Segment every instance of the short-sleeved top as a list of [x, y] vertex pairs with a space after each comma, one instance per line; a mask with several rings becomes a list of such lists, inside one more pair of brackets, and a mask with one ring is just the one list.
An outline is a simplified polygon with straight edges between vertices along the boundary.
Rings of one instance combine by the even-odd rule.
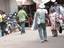
[[43, 23], [45, 23], [45, 14], [48, 13], [46, 9], [37, 9], [36, 16], [39, 16], [37, 18], [37, 22], [38, 24]]
[[25, 21], [26, 19], [27, 14], [23, 9], [19, 11], [17, 16], [19, 17], [19, 21]]

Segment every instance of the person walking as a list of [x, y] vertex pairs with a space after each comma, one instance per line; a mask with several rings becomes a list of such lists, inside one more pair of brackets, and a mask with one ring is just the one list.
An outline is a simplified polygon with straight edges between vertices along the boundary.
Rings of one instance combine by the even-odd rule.
[[62, 33], [62, 22], [63, 24], [62, 20], [62, 16], [63, 16], [61, 12], [62, 12], [59, 4], [58, 5], [56, 1], [53, 6], [52, 5], [49, 11], [49, 14], [51, 22], [51, 29], [53, 37], [57, 37], [58, 36], [58, 32], [61, 33]]
[[25, 11], [24, 7], [21, 7], [21, 8], [18, 13], [17, 15], [18, 19], [18, 23], [20, 27], [19, 30], [20, 28], [21, 34], [24, 33], [25, 33], [25, 23], [27, 15], [26, 11]]
[[[44, 4], [40, 4], [35, 14], [33, 23], [32, 28], [32, 29], [38, 29], [39, 35], [42, 43], [46, 41], [47, 41], [47, 35], [46, 28], [45, 17], [47, 13], [47, 9], [46, 11], [45, 6]], [[37, 28], [37, 27], [38, 27], [39, 28]]]
[[8, 32], [6, 30], [7, 25], [6, 22], [6, 16], [5, 12], [2, 12], [2, 14], [0, 14], [0, 25], [2, 32], [1, 33], [3, 37], [6, 33], [7, 36]]

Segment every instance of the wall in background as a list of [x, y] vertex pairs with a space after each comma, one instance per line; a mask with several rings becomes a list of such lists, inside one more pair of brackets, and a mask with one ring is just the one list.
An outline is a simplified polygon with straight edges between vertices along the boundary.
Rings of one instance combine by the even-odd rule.
[[9, 8], [10, 6], [10, 12], [11, 14], [17, 11], [18, 10], [18, 6], [17, 5], [16, 0], [9, 0], [10, 4]]
[[0, 0], [0, 10], [6, 11], [4, 10], [6, 10], [4, 0]]

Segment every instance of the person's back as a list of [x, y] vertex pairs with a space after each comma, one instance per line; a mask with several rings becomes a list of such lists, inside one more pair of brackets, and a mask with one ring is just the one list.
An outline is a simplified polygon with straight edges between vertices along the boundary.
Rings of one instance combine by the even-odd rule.
[[20, 21], [25, 21], [26, 19], [27, 14], [26, 13], [23, 9], [19, 11], [17, 16], [19, 17], [19, 21], [22, 22]]
[[47, 11], [46, 9], [39, 9], [37, 10], [38, 14], [37, 17], [38, 15], [38, 21], [37, 22], [38, 24], [43, 23], [45, 23], [45, 15]]
[[37, 27], [38, 25], [38, 30], [40, 38], [42, 43], [46, 41], [47, 41], [47, 37], [46, 26], [45, 21], [45, 17], [47, 13], [47, 9], [46, 11], [45, 6], [44, 4], [40, 4], [39, 7], [36, 12], [35, 15], [33, 25], [34, 23], [33, 28], [34, 26]]

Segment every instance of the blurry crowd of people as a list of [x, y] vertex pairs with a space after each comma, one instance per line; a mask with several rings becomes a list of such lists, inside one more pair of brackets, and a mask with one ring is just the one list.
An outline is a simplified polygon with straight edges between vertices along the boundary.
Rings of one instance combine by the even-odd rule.
[[27, 14], [24, 6], [21, 6], [20, 10], [18, 12], [14, 12], [13, 14], [6, 15], [5, 12], [4, 12], [0, 10], [0, 24], [1, 30], [1, 34], [3, 37], [6, 33], [6, 35], [13, 32], [13, 30], [17, 29], [22, 32], [21, 33], [21, 34], [24, 33], [25, 33], [25, 23], [29, 22], [28, 23], [28, 24], [30, 27], [32, 23], [32, 19], [31, 15]]
[[[61, 33], [62, 33], [63, 28], [62, 27], [62, 26], [64, 22], [64, 7], [62, 5], [58, 4], [56, 3], [58, 2], [54, 2], [53, 6], [52, 4], [51, 6], [48, 10], [46, 9], [45, 4], [41, 3], [40, 4], [38, 7], [36, 12], [35, 13], [32, 27], [31, 29], [34, 30], [38, 29], [39, 35], [42, 43], [43, 42], [47, 41], [47, 35], [46, 24], [49, 23], [51, 23], [51, 27], [50, 25], [52, 34], [53, 37], [57, 37], [58, 36], [58, 32]], [[50, 19], [50, 22], [49, 21]], [[46, 22], [47, 22], [48, 23], [46, 23]]]
[[[15, 12], [11, 15], [6, 15], [5, 12], [4, 12], [0, 10], [0, 24], [1, 30], [1, 34], [3, 37], [6, 33], [6, 35], [10, 33], [15, 29], [18, 28], [19, 30], [20, 32], [21, 30], [21, 34], [25, 33], [26, 32], [25, 29], [25, 23], [27, 22], [27, 18], [28, 18], [28, 22], [30, 22], [29, 25], [30, 26], [31, 26], [32, 23], [32, 26], [32, 30], [38, 29], [39, 34], [41, 41], [42, 42], [47, 41], [47, 35], [46, 24], [49, 23], [50, 21], [51, 25], [51, 30], [53, 37], [57, 37], [58, 36], [58, 32], [61, 33], [62, 33], [62, 25], [64, 22], [64, 7], [61, 5], [56, 3], [58, 2], [55, 2], [54, 4], [55, 5], [52, 5], [49, 9], [49, 13], [47, 10], [44, 4], [42, 3], [39, 4], [37, 9], [34, 15], [34, 21], [33, 18], [31, 17], [30, 13], [28, 16], [27, 12], [26, 12], [24, 7], [21, 7], [19, 11], [17, 12]], [[33, 20], [33, 25], [32, 22], [32, 20]], [[47, 22], [48, 23], [46, 23], [46, 22]]]
[[14, 31], [17, 27], [18, 28], [17, 20], [16, 17], [17, 13], [15, 12], [12, 14], [8, 15], [4, 12], [1, 10], [0, 11], [0, 24], [1, 36], [3, 36], [13, 32], [13, 29]]

